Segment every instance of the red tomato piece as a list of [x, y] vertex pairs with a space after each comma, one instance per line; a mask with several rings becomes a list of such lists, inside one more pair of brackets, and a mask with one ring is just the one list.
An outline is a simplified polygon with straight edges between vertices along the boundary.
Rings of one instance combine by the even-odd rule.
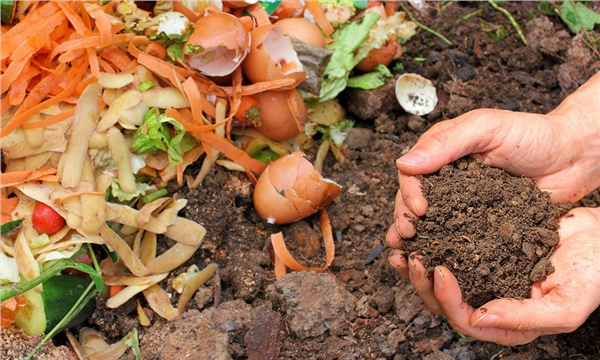
[[51, 235], [57, 232], [63, 227], [65, 223], [65, 219], [53, 209], [49, 206], [41, 202], [38, 202], [35, 207], [32, 214], [32, 223], [34, 228], [40, 233], [44, 233], [48, 235]]

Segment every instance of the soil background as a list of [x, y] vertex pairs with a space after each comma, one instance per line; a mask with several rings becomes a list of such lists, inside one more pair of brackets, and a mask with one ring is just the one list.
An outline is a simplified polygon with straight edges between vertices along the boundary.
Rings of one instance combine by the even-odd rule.
[[[322, 173], [343, 186], [342, 194], [327, 208], [336, 240], [336, 258], [327, 273], [293, 273], [275, 282], [268, 244], [270, 234], [283, 230], [288, 246], [300, 260], [312, 266], [323, 266], [323, 250], [315, 247], [321, 240], [317, 215], [287, 226], [268, 225], [257, 216], [252, 204], [252, 184], [245, 175], [215, 167], [200, 189], [173, 189], [190, 200], [182, 215], [204, 224], [208, 232], [200, 251], [161, 285], [170, 290], [173, 277], [195, 263], [201, 268], [213, 262], [219, 265], [217, 276], [205, 287], [201, 288], [180, 318], [168, 323], [155, 315], [147, 329], [139, 326], [133, 301], [113, 311], [100, 306], [86, 325], [101, 331], [112, 343], [138, 326], [142, 357], [146, 359], [518, 359], [600, 359], [600, 315], [597, 310], [581, 328], [570, 334], [545, 336], [523, 346], [507, 347], [466, 338], [451, 329], [443, 317], [429, 313], [408, 282], [403, 281], [388, 264], [385, 234], [393, 219], [394, 200], [398, 187], [394, 162], [431, 125], [473, 109], [486, 107], [542, 113], [549, 112], [600, 68], [598, 53], [585, 43], [582, 36], [570, 33], [558, 16], [548, 16], [538, 10], [539, 2], [498, 2], [512, 14], [527, 36], [528, 46], [523, 43], [507, 18], [485, 2], [450, 2], [428, 2], [428, 11], [420, 12], [404, 3], [408, 10], [422, 23], [447, 37], [454, 45], [447, 45], [438, 37], [422, 29], [405, 44], [405, 52], [401, 60], [405, 72], [418, 73], [431, 80], [437, 88], [439, 100], [436, 111], [424, 117], [412, 116], [399, 109], [393, 93], [393, 82], [376, 91], [347, 91], [340, 99], [357, 122], [355, 128], [348, 130], [348, 138], [343, 149], [346, 161], [341, 165], [329, 154]], [[3, 358], [17, 357], [32, 346], [2, 331]], [[37, 358], [67, 358], [63, 347], [57, 350], [47, 345]], [[586, 206], [600, 206], [600, 196], [595, 192], [581, 202]], [[489, 33], [501, 34], [503, 28], [506, 38], [495, 41]], [[600, 11], [600, 3], [585, 2], [596, 11]], [[314, 159], [316, 146], [307, 152], [310, 160]], [[65, 343], [65, 336], [57, 336], [55, 344]], [[190, 174], [195, 175], [198, 169], [190, 168]], [[173, 304], [178, 295], [173, 292]]]

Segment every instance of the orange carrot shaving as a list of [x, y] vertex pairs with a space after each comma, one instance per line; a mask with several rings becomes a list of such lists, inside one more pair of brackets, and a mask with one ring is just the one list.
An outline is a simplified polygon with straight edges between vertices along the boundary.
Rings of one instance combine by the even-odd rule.
[[300, 104], [297, 102], [303, 100], [298, 100], [295, 89], [291, 89], [286, 91], [286, 100], [296, 123], [296, 125], [299, 131], [302, 132], [304, 131], [304, 121], [305, 121], [303, 113], [300, 109]]
[[183, 81], [183, 79], [192, 75], [192, 72], [177, 66], [168, 63], [150, 55], [141, 52], [138, 56], [138, 62], [156, 74], [166, 79], [170, 82], [173, 87], [179, 88], [179, 84]]
[[[242, 86], [241, 91], [241, 95], [252, 95], [269, 90], [276, 90], [294, 84], [295, 80], [290, 78], [284, 79], [279, 79], [268, 81], [260, 82], [248, 85]], [[233, 95], [234, 90], [232, 87], [224, 86], [222, 88], [229, 96]]]
[[165, 110], [165, 114], [173, 118], [183, 125], [187, 132], [196, 137], [199, 138], [201, 133], [211, 131], [212, 131], [222, 124], [199, 125], [192, 119], [191, 115], [189, 116], [182, 114], [185, 113], [184, 109], [177, 110], [177, 109], [170, 108]]
[[125, 289], [126, 286], [124, 285], [110, 285], [109, 288], [109, 298], [114, 296], [124, 289]]
[[43, 120], [29, 123], [25, 123], [21, 125], [22, 128], [27, 129], [31, 129], [49, 126], [66, 120], [74, 116], [75, 112], [75, 107], [70, 110], [60, 114], [49, 117]]
[[241, 149], [235, 146], [229, 141], [210, 132], [205, 132], [199, 135], [203, 144], [209, 145], [222, 153], [227, 157], [238, 164], [249, 170], [259, 174], [265, 169], [267, 165], [251, 157]]
[[8, 299], [0, 303], [0, 328], [6, 327], [11, 325], [15, 322], [17, 314], [27, 303], [25, 296], [21, 294], [14, 297]]
[[128, 55], [122, 50], [116, 46], [112, 45], [101, 50], [98, 54], [101, 58], [112, 64], [116, 66], [116, 68], [122, 71], [130, 70], [130, 65], [132, 60], [130, 56]]
[[86, 50], [90, 67], [91, 72], [93, 76], [98, 77], [100, 71], [100, 67], [97, 55], [95, 49], [91, 48], [87, 48]]
[[167, 54], [166, 50], [163, 46], [158, 43], [154, 42], [150, 42], [146, 47], [144, 51], [144, 52], [148, 54], [156, 57], [160, 59], [161, 60], [165, 60], [167, 56]]
[[326, 17], [325, 13], [318, 0], [306, 0], [306, 5], [307, 9], [311, 12], [317, 24], [321, 29], [326, 36], [326, 37], [331, 38], [331, 35], [335, 30], [329, 21]]
[[58, 1], [57, 4], [61, 9], [79, 36], [83, 37], [88, 36], [91, 32], [89, 28], [87, 28], [82, 18], [72, 7], [70, 3], [62, 2]]
[[194, 23], [198, 21], [199, 20], [201, 16], [197, 14], [191, 10], [186, 6], [182, 4], [179, 0], [175, 0], [174, 2], [173, 0], [173, 10], [179, 12], [185, 16], [190, 22]]
[[40, 73], [40, 69], [33, 65], [28, 66], [14, 82], [10, 88], [8, 95], [10, 104], [14, 106], [18, 105], [22, 102], [25, 97], [27, 88], [31, 79]]
[[252, 117], [252, 111], [260, 111], [260, 108], [258, 102], [254, 96], [250, 95], [241, 98], [240, 105], [235, 113], [234, 117], [243, 123], [248, 124], [256, 123], [256, 119], [250, 118], [249, 120], [248, 116]]
[[12, 213], [15, 209], [19, 202], [19, 198], [15, 197], [9, 198], [3, 196], [1, 197], [0, 198], [0, 214], [2, 218], [1, 221], [2, 224], [12, 220]]
[[[84, 60], [80, 67], [68, 86], [56, 96], [39, 104], [39, 101], [53, 88], [59, 84], [62, 79], [61, 77], [51, 75], [40, 82], [40, 84], [45, 80], [50, 79], [47, 87], [44, 87], [36, 97], [32, 97], [35, 88], [25, 100], [23, 104], [0, 132], [0, 136], [5, 136], [21, 125], [35, 114], [51, 105], [57, 104], [69, 95], [73, 93], [87, 69], [87, 60]], [[29, 98], [33, 99], [28, 103]]]
[[112, 27], [108, 16], [102, 9], [97, 3], [88, 5], [86, 9], [89, 14], [95, 19], [95, 23], [98, 30], [100, 34], [100, 46], [105, 47], [111, 45], [112, 41]]
[[88, 191], [83, 191], [79, 192], [76, 192], [65, 195], [54, 199], [54, 203], [61, 203], [68, 199], [75, 197], [78, 197], [85, 194], [86, 195], [91, 195], [104, 196], [105, 194], [104, 192]]
[[54, 175], [58, 169], [51, 167], [47, 167], [49, 168], [45, 168], [33, 171], [29, 170], [19, 171], [4, 173], [0, 173], [0, 187], [4, 187], [13, 186], [27, 182], [37, 180], [44, 177], [48, 175]]
[[285, 276], [285, 270], [281, 269], [282, 265], [295, 271], [312, 271], [320, 273], [326, 271], [333, 261], [335, 254], [335, 246], [329, 216], [324, 208], [319, 211], [319, 218], [325, 252], [325, 266], [321, 268], [309, 268], [299, 263], [292, 255], [286, 247], [282, 231], [271, 235], [271, 242], [275, 255], [276, 276]]
[[202, 102], [201, 98], [203, 97], [199, 90], [197, 85], [193, 78], [190, 77], [181, 84], [190, 104], [193, 118], [197, 123], [202, 123], [204, 115], [203, 116]]

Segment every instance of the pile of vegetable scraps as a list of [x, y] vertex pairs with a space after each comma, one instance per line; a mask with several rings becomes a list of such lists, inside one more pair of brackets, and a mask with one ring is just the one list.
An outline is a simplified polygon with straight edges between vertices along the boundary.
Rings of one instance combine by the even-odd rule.
[[[325, 268], [309, 269], [297, 262], [286, 249], [280, 232], [272, 235], [276, 276], [285, 276], [286, 269], [324, 271], [333, 259], [333, 242], [326, 207], [340, 192], [340, 186], [320, 175], [324, 157], [330, 152], [342, 163], [343, 128], [354, 125], [336, 99], [346, 87], [376, 88], [392, 76], [389, 65], [401, 56], [403, 43], [415, 34], [416, 27], [394, 3], [359, 0], [248, 1], [29, 1], [1, 0], [0, 66], [2, 167], [0, 177], [1, 240], [0, 245], [0, 326], [16, 326], [29, 335], [45, 334], [45, 341], [60, 331], [82, 323], [93, 311], [98, 292], [112, 309], [130, 300], [137, 302], [141, 326], [149, 325], [142, 303], [167, 320], [179, 316], [192, 296], [217, 270], [216, 264], [189, 268], [174, 280], [174, 290], [181, 294], [175, 306], [159, 283], [195, 254], [206, 232], [202, 225], [178, 216], [188, 200], [171, 196], [167, 184], [198, 188], [215, 165], [244, 173], [257, 184], [253, 198], [260, 216], [270, 223], [285, 224], [319, 213], [327, 256]], [[76, 337], [67, 330], [67, 336], [80, 358], [116, 359], [131, 347], [137, 355], [135, 332], [115, 344], [107, 344], [96, 331], [84, 327]], [[322, 141], [313, 165], [303, 155], [317, 135]], [[157, 242], [167, 239], [174, 245], [165, 252], [157, 253]], [[188, 166], [199, 162], [195, 175]], [[279, 204], [274, 211], [268, 205]]]

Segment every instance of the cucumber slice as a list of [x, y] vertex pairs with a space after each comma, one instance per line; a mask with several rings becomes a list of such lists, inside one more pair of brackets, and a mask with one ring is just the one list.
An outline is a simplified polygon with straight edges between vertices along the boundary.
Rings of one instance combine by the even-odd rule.
[[17, 1], [15, 0], [0, 0], [0, 23], [3, 24], [11, 24], [14, 18], [17, 5]]
[[41, 294], [34, 289], [31, 289], [23, 294], [27, 300], [27, 304], [18, 312], [15, 318], [15, 326], [23, 330], [28, 336], [43, 334], [46, 328], [46, 318], [43, 301]]
[[[53, 277], [43, 283], [43, 287], [44, 291], [42, 295], [46, 318], [46, 331], [50, 331], [59, 323], [75, 304], [92, 281], [88, 279], [77, 275], [62, 274]], [[87, 319], [91, 314], [95, 307], [95, 301], [92, 300], [76, 315], [74, 319], [64, 327], [69, 328], [78, 325]]]
[[[42, 284], [43, 292], [39, 293], [33, 289], [24, 293], [27, 300], [27, 305], [19, 311], [16, 317], [15, 324], [18, 328], [22, 329], [26, 334], [31, 336], [45, 333], [53, 329], [65, 316], [75, 304], [91, 282], [91, 280], [77, 275], [62, 274], [53, 277], [46, 281]], [[95, 307], [95, 301], [91, 300], [82, 309], [64, 328], [69, 328], [80, 324], [90, 316]]]
[[15, 231], [16, 231], [20, 228], [22, 223], [22, 219], [18, 219], [16, 220], [10, 221], [0, 225], [0, 235], [10, 235]]

